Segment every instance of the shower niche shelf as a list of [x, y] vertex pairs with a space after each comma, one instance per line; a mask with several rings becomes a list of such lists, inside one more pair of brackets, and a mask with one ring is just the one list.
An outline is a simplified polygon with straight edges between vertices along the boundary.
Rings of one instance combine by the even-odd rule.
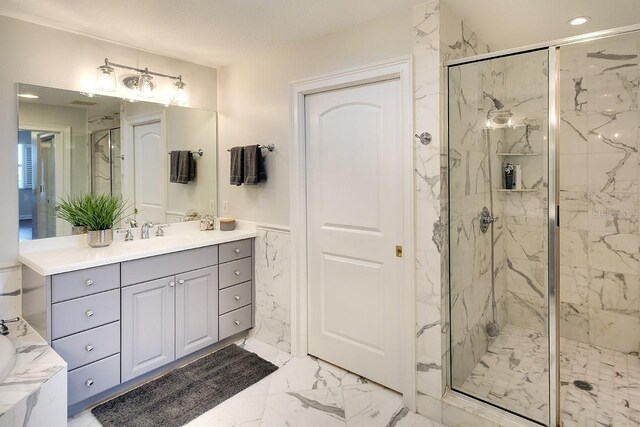
[[536, 189], [499, 189], [496, 191], [501, 192], [519, 192], [523, 193], [526, 192], [537, 192], [540, 190]]

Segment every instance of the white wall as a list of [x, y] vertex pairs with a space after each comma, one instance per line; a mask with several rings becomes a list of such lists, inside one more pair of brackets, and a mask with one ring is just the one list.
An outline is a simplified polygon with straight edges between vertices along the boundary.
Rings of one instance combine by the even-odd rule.
[[[324, 37], [306, 41], [260, 55], [218, 70], [219, 92], [219, 202], [229, 201], [229, 216], [268, 224], [289, 225], [289, 126], [290, 82], [380, 61], [411, 55], [413, 46], [412, 31], [412, 9], [407, 9], [384, 18]], [[267, 155], [266, 164], [269, 182], [256, 186], [230, 186], [229, 181], [229, 159], [227, 147], [255, 144], [275, 143], [277, 149]]]
[[[182, 74], [187, 86], [190, 106], [213, 110], [217, 109], [217, 92], [216, 69], [193, 64], [75, 34], [36, 25], [0, 16], [0, 54], [2, 58], [0, 69], [0, 239], [0, 266], [16, 262], [18, 247], [18, 212], [17, 157], [16, 143], [17, 139], [16, 83], [20, 82], [79, 91], [91, 90], [95, 79], [96, 68], [107, 56], [112, 61], [137, 66], [146, 66], [151, 69], [170, 74]], [[3, 284], [0, 279], [0, 294], [4, 293]]]

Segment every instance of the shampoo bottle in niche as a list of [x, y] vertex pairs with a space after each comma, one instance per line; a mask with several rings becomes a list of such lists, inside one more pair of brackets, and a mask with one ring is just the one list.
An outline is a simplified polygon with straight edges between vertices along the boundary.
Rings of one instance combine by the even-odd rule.
[[523, 188], [522, 185], [522, 172], [521, 165], [514, 165], [514, 179], [515, 189], [520, 190]]
[[504, 188], [508, 190], [512, 189], [513, 188], [514, 180], [514, 165], [510, 163], [505, 163], [504, 170]]

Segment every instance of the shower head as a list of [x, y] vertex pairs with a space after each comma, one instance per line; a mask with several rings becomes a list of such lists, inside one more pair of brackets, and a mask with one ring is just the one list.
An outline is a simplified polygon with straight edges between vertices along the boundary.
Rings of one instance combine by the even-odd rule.
[[504, 104], [493, 96], [492, 95], [485, 92], [483, 92], [483, 98], [489, 98], [493, 102], [494, 106], [497, 110], [501, 110], [504, 108]]

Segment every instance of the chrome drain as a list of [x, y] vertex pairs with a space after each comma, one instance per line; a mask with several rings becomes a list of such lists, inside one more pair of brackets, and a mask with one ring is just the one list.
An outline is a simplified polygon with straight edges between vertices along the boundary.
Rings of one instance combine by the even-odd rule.
[[578, 389], [586, 391], [592, 391], [593, 389], [593, 385], [586, 381], [580, 380], [575, 380], [573, 383], [573, 385], [577, 387]]

